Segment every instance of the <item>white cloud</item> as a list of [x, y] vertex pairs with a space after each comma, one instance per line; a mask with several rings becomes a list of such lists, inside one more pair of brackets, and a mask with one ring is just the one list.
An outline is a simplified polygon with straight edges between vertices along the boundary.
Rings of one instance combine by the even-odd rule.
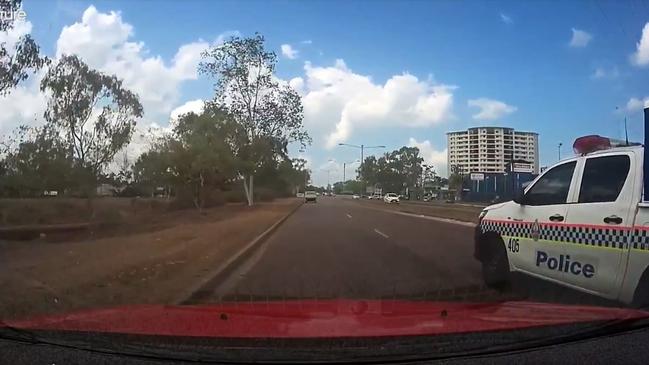
[[474, 99], [468, 100], [468, 107], [476, 107], [481, 110], [476, 114], [472, 115], [472, 118], [478, 120], [495, 120], [501, 118], [514, 112], [517, 110], [517, 107], [509, 105], [503, 102], [496, 100], [485, 98]]
[[570, 41], [569, 44], [570, 47], [586, 47], [591, 40], [592, 40], [592, 35], [585, 31], [573, 28], [572, 29], [572, 36]]
[[637, 111], [642, 110], [647, 107], [649, 107], [649, 96], [648, 96], [643, 99], [636, 98], [634, 97], [630, 98], [626, 105], [626, 110], [629, 112], [633, 112]]
[[424, 159], [425, 163], [429, 164], [434, 166], [435, 170], [438, 175], [446, 178], [448, 174], [447, 169], [447, 149], [441, 150], [436, 150], [428, 139], [420, 142], [415, 139], [416, 138], [410, 137], [408, 143], [408, 147], [416, 147], [420, 149], [420, 154]]
[[201, 99], [197, 99], [195, 100], [187, 101], [187, 102], [173, 109], [170, 113], [170, 119], [171, 121], [175, 120], [182, 115], [192, 112], [199, 114], [203, 112], [204, 108], [204, 101]]
[[6, 31], [0, 32], [0, 44], [4, 44], [4, 46], [7, 50], [12, 51], [20, 38], [25, 35], [31, 33], [32, 27], [31, 22], [27, 21], [15, 21], [12, 28]]
[[301, 44], [310, 45], [313, 43], [312, 40], [304, 40], [300, 42]]
[[306, 78], [303, 99], [305, 118], [305, 124], [313, 136], [324, 136], [322, 141], [327, 148], [334, 148], [338, 143], [347, 141], [357, 129], [383, 127], [420, 127], [434, 125], [452, 118], [453, 92], [454, 87], [435, 83], [431, 79], [421, 80], [414, 76], [406, 73], [392, 76], [383, 84], [377, 84], [368, 76], [355, 73], [347, 67], [343, 60], [338, 59], [332, 67], [317, 67], [308, 62], [305, 63]]
[[0, 96], [0, 135], [6, 135], [16, 128], [21, 125], [39, 125], [43, 123], [43, 115], [46, 105], [46, 95], [40, 92], [39, 87], [40, 81], [42, 77], [42, 73], [35, 74], [26, 82], [13, 89], [10, 94], [6, 95]]
[[199, 41], [183, 45], [177, 51], [170, 64], [166, 64], [160, 56], [150, 56], [143, 42], [132, 41], [134, 30], [133, 26], [123, 21], [120, 12], [101, 13], [94, 6], [90, 6], [84, 12], [80, 21], [63, 28], [57, 42], [56, 54], [58, 58], [63, 54], [75, 54], [80, 56], [92, 67], [107, 73], [114, 74], [123, 79], [126, 87], [137, 93], [144, 107], [145, 115], [150, 118], [167, 115], [179, 97], [179, 86], [183, 81], [198, 79], [196, 68], [200, 59], [200, 53], [209, 46], [209, 42]]
[[[128, 147], [130, 157], [134, 158], [148, 145], [150, 128], [159, 134], [169, 130], [168, 122], [173, 109], [174, 115], [184, 110], [199, 110], [199, 100], [194, 100], [178, 106], [181, 85], [185, 82], [197, 79], [197, 65], [200, 60], [200, 53], [209, 46], [208, 42], [200, 40], [180, 46], [171, 60], [164, 61], [162, 57], [150, 54], [143, 43], [133, 39], [135, 30], [132, 25], [124, 22], [119, 12], [100, 13], [93, 5], [84, 10], [81, 20], [62, 28], [56, 43], [55, 57], [59, 57], [63, 54], [77, 54], [86, 61], [90, 66], [123, 79], [126, 87], [138, 94], [143, 105], [145, 116], [139, 121], [131, 143]], [[16, 88], [8, 95], [0, 97], [0, 133], [6, 134], [19, 125], [24, 124], [36, 125], [42, 123], [42, 115], [46, 105], [46, 97], [39, 91], [39, 83], [44, 70]], [[31, 30], [31, 22], [17, 25], [10, 33], [0, 33], [0, 41], [13, 42]], [[221, 33], [214, 43], [222, 43], [227, 37], [240, 34], [234, 30]]]
[[598, 67], [596, 68], [591, 76], [592, 79], [615, 79], [620, 76], [619, 75], [619, 71], [617, 67], [616, 66], [610, 69], [606, 69], [602, 67]]
[[636, 52], [631, 55], [631, 62], [638, 66], [644, 66], [649, 65], [649, 21], [643, 27], [642, 35], [640, 41], [636, 45]]
[[513, 24], [513, 19], [509, 16], [501, 12], [499, 15], [502, 22], [506, 24]]
[[299, 51], [295, 49], [289, 44], [282, 44], [281, 47], [281, 51], [284, 56], [289, 59], [295, 59], [298, 57]]
[[303, 95], [304, 93], [304, 79], [300, 77], [294, 77], [296, 78], [292, 78], [289, 82], [289, 86], [295, 90], [298, 94]]

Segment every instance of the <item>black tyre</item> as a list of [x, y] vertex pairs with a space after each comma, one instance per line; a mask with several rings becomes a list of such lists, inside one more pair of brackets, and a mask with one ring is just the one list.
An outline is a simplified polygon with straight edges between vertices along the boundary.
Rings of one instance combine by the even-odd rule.
[[502, 290], [508, 287], [510, 282], [510, 276], [508, 258], [502, 243], [492, 243], [489, 245], [490, 249], [488, 256], [482, 261], [482, 269], [483, 279], [486, 285], [494, 289]]
[[632, 307], [636, 308], [647, 309], [649, 308], [649, 274], [646, 270], [639, 281], [634, 294], [633, 302], [631, 303]]

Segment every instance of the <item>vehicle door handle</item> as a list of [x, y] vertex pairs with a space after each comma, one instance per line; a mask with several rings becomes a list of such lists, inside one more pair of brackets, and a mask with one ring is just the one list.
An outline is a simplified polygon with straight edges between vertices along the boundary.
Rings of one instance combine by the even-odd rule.
[[549, 217], [549, 220], [553, 222], [562, 222], [564, 220], [564, 216], [563, 216], [559, 214], [556, 214]]
[[623, 220], [622, 218], [615, 215], [611, 215], [611, 216], [606, 217], [602, 220], [606, 223], [609, 224], [620, 224], [624, 221]]

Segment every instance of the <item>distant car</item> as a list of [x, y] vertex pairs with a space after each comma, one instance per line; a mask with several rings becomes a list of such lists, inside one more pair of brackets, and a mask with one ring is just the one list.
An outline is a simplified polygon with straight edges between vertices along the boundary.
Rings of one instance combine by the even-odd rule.
[[356, 194], [355, 193], [352, 197], [352, 199], [360, 199], [360, 196]]
[[393, 193], [387, 193], [383, 198], [384, 202], [387, 203], [399, 203], [399, 197], [397, 194]]
[[305, 196], [305, 202], [309, 202], [311, 201], [315, 203], [317, 200], [317, 193], [314, 191], [306, 191]]

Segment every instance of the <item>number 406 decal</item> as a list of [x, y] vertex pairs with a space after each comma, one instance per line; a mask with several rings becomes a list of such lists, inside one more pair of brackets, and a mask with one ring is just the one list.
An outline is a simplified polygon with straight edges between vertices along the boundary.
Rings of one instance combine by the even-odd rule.
[[515, 253], [519, 252], [519, 239], [517, 238], [509, 238], [508, 241], [507, 247], [510, 252]]

